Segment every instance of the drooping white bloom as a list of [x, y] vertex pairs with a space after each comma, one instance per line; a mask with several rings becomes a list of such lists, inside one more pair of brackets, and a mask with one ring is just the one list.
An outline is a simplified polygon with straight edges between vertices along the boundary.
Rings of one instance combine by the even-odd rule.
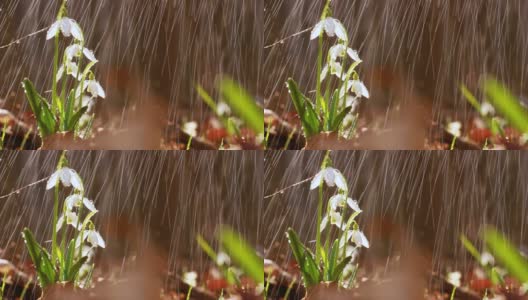
[[484, 116], [491, 116], [495, 115], [496, 112], [494, 106], [488, 102], [483, 102], [481, 106], [481, 111], [480, 113]]
[[49, 40], [53, 38], [60, 32], [66, 37], [72, 36], [79, 41], [83, 41], [84, 39], [81, 27], [79, 25], [75, 20], [65, 17], [52, 24], [49, 30], [48, 30], [46, 39]]
[[358, 246], [358, 247], [362, 247], [369, 248], [370, 246], [369, 242], [364, 233], [359, 230], [351, 230], [348, 234], [351, 242], [352, 242]]
[[218, 103], [217, 108], [217, 112], [220, 116], [224, 116], [229, 115], [232, 113], [231, 108], [228, 104], [222, 101]]
[[332, 211], [338, 210], [336, 208], [343, 207], [346, 202], [347, 198], [345, 195], [340, 194], [332, 196], [329, 200], [329, 204]]
[[343, 44], [339, 44], [332, 46], [329, 50], [330, 61], [334, 61], [338, 59], [338, 58], [342, 58], [346, 55], [348, 55], [352, 60], [356, 62], [360, 62], [362, 61], [359, 56], [357, 51], [353, 50], [354, 49], [349, 48]]
[[319, 80], [323, 81], [326, 78], [328, 73], [329, 73], [336, 76], [340, 78], [347, 74], [343, 74], [343, 69], [342, 65], [338, 62], [334, 61], [329, 61], [323, 68], [321, 72], [321, 79]]
[[192, 287], [196, 287], [197, 285], [197, 280], [198, 276], [196, 272], [187, 272], [183, 274], [183, 282], [184, 282], [190, 286]]
[[486, 266], [493, 266], [495, 263], [495, 259], [493, 255], [488, 252], [483, 252], [481, 256], [481, 262], [480, 260], [481, 265]]
[[57, 232], [61, 229], [64, 224], [65, 223], [72, 226], [77, 229], [80, 229], [81, 224], [79, 222], [79, 218], [77, 214], [71, 211], [67, 211], [66, 213], [60, 216], [57, 222], [56, 229]]
[[353, 81], [349, 81], [348, 85], [350, 86], [350, 90], [354, 93], [359, 97], [370, 98], [370, 94], [368, 90], [362, 81], [356, 80], [351, 80]]
[[91, 97], [96, 98], [100, 97], [104, 99], [106, 96], [105, 92], [100, 83], [94, 80], [88, 80], [85, 82], [86, 90], [93, 96]]
[[93, 247], [98, 247], [105, 248], [106, 246], [105, 242], [101, 235], [97, 231], [93, 230], [88, 230], [83, 233], [86, 235], [86, 239], [92, 246]]
[[318, 172], [315, 176], [311, 182], [310, 190], [320, 187], [324, 180], [329, 187], [337, 186], [340, 190], [347, 191], [348, 189], [346, 181], [344, 177], [340, 171], [334, 168], [328, 167]]
[[336, 226], [341, 229], [343, 229], [344, 224], [343, 223], [343, 217], [340, 213], [335, 211], [331, 211], [329, 215], [330, 217], [330, 222], [331, 224]]
[[61, 65], [57, 72], [57, 80], [63, 79], [62, 78], [65, 71], [67, 75], [70, 75], [76, 79], [76, 80], [80, 80], [82, 76], [83, 75], [79, 73], [79, 69], [78, 65], [74, 62], [70, 61], [66, 61], [63, 65]]
[[227, 266], [231, 264], [231, 258], [224, 252], [219, 252], [217, 256], [217, 257], [216, 261], [217, 265], [222, 266]]
[[451, 134], [456, 137], [461, 137], [462, 133], [461, 132], [462, 126], [461, 122], [450, 122], [447, 126], [446, 130]]
[[193, 138], [198, 136], [198, 130], [197, 132], [198, 126], [197, 122], [193, 122], [195, 121], [191, 122], [187, 122], [183, 125], [182, 130], [184, 132]]
[[340, 40], [344, 41], [348, 41], [348, 38], [346, 30], [342, 23], [338, 20], [334, 18], [329, 17], [317, 23], [311, 33], [311, 40], [318, 38], [324, 31], [330, 37], [337, 36]]
[[461, 280], [462, 276], [460, 272], [449, 272], [447, 276], [447, 281], [451, 284], [456, 287], [460, 287], [461, 285]]
[[80, 45], [78, 44], [74, 44], [69, 46], [68, 46], [65, 51], [66, 59], [70, 61], [74, 58], [79, 58], [83, 53], [85, 57], [92, 62], [98, 62], [98, 61], [95, 57], [94, 52], [86, 48], [84, 48]]
[[79, 191], [83, 191], [84, 189], [81, 178], [76, 171], [70, 168], [65, 167], [58, 170], [51, 175], [47, 183], [46, 189], [48, 190], [56, 186], [60, 181], [64, 186], [68, 187], [72, 186]]

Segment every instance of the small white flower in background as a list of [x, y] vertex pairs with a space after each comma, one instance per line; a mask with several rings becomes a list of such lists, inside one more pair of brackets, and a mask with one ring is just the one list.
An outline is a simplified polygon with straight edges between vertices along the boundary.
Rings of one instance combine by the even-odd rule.
[[462, 133], [461, 132], [462, 126], [461, 122], [457, 122], [450, 122], [448, 125], [446, 130], [451, 134], [456, 137], [461, 137]]
[[227, 266], [231, 264], [231, 260], [229, 256], [225, 253], [223, 252], [219, 252], [221, 253], [218, 253], [216, 261], [217, 265], [222, 266]]
[[487, 252], [483, 252], [481, 256], [481, 262], [480, 260], [481, 265], [486, 266], [493, 266], [495, 263], [495, 259], [491, 253]]
[[312, 40], [318, 38], [324, 31], [330, 37], [337, 36], [340, 40], [344, 41], [348, 41], [348, 38], [345, 27], [341, 23], [340, 21], [334, 18], [329, 17], [323, 20], [316, 24], [313, 30], [312, 30], [310, 39]]
[[47, 182], [46, 190], [48, 190], [58, 185], [60, 181], [64, 186], [68, 187], [72, 186], [79, 191], [83, 191], [84, 189], [81, 178], [80, 177], [75, 170], [66, 167], [58, 170], [53, 173]]
[[193, 122], [188, 122], [183, 125], [182, 131], [184, 132], [193, 138], [198, 136], [198, 131], [197, 133], [198, 126], [197, 122]]
[[491, 116], [495, 115], [496, 112], [494, 106], [488, 102], [483, 102], [481, 106], [481, 114], [484, 116]]
[[523, 145], [528, 144], [528, 133], [523, 134], [520, 138], [520, 144]]
[[196, 272], [187, 272], [183, 274], [183, 282], [184, 282], [190, 286], [195, 287], [197, 286], [197, 280], [198, 276]]
[[336, 169], [330, 167], [322, 170], [317, 173], [311, 183], [310, 190], [320, 187], [324, 180], [329, 187], [337, 186], [340, 190], [347, 191], [348, 189], [346, 181], [344, 177], [340, 171]]
[[75, 20], [65, 17], [52, 24], [49, 30], [48, 30], [46, 39], [49, 40], [53, 38], [60, 32], [66, 37], [72, 36], [79, 41], [83, 41], [84, 39], [81, 27], [79, 25]]
[[230, 106], [226, 103], [221, 101], [221, 102], [218, 103], [217, 108], [217, 112], [220, 116], [224, 116], [231, 115], [232, 112]]
[[456, 287], [460, 287], [461, 285], [461, 279], [462, 277], [461, 273], [457, 271], [458, 272], [452, 272], [448, 273], [447, 277], [447, 281], [451, 284]]

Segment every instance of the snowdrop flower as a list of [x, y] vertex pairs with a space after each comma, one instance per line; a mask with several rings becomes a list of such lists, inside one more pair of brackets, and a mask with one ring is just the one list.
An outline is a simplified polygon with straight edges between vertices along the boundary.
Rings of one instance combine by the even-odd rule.
[[495, 260], [493, 256], [488, 252], [483, 252], [481, 256], [481, 262], [480, 260], [481, 265], [486, 266], [488, 265], [491, 266], [495, 264]]
[[494, 106], [488, 102], [483, 102], [481, 106], [481, 114], [484, 116], [491, 116], [495, 115], [496, 112]]
[[80, 177], [75, 170], [66, 167], [60, 169], [53, 173], [47, 182], [46, 190], [48, 190], [58, 185], [59, 181], [66, 187], [72, 186], [79, 191], [83, 191], [84, 189], [81, 178]]
[[66, 213], [60, 216], [57, 222], [56, 229], [57, 232], [61, 229], [64, 224], [65, 221], [67, 225], [70, 225], [77, 229], [80, 229], [79, 219], [77, 214], [73, 212], [69, 211], [66, 212]]
[[105, 92], [100, 83], [94, 80], [88, 80], [85, 82], [86, 90], [94, 97], [92, 98], [96, 98], [100, 97], [104, 99], [106, 96]]
[[358, 230], [352, 230], [348, 233], [349, 235], [350, 241], [357, 245], [359, 247], [363, 247], [368, 248], [370, 247], [369, 242], [364, 233]]
[[334, 75], [340, 78], [346, 74], [343, 74], [343, 69], [342, 65], [338, 62], [334, 61], [330, 61], [329, 63], [324, 66], [321, 72], [321, 82], [326, 78], [328, 73], [330, 72], [330, 74]]
[[323, 20], [316, 24], [313, 30], [312, 30], [310, 39], [313, 40], [321, 36], [324, 31], [330, 37], [337, 36], [340, 40], [344, 41], [348, 41], [348, 38], [345, 27], [341, 23], [340, 21], [334, 18], [329, 17]]
[[220, 116], [224, 116], [232, 114], [231, 113], [231, 109], [229, 105], [227, 103], [223, 102], [219, 102], [217, 106], [217, 112]]
[[447, 276], [447, 281], [451, 284], [456, 287], [460, 287], [461, 285], [461, 280], [462, 276], [460, 272], [449, 272]]
[[461, 137], [462, 133], [461, 132], [462, 126], [461, 122], [453, 122], [449, 123], [446, 130], [451, 134], [456, 137]]
[[86, 208], [92, 212], [97, 212], [97, 210], [94, 205], [93, 201], [92, 201], [87, 198], [85, 198], [78, 194], [74, 194], [76, 195], [71, 195], [66, 198], [65, 201], [67, 211], [71, 211], [72, 209], [76, 207], [80, 207], [81, 203], [83, 203]]
[[197, 133], [198, 126], [197, 122], [193, 122], [188, 122], [183, 125], [182, 131], [194, 138], [194, 137], [198, 136], [198, 131]]
[[356, 212], [362, 212], [362, 211], [359, 206], [357, 202], [351, 198], [347, 198], [347, 203], [350, 208]]
[[347, 198], [345, 195], [339, 194], [340, 195], [335, 195], [330, 198], [329, 201], [330, 207], [332, 211], [338, 210], [336, 208], [343, 207], [346, 202]]
[[183, 276], [183, 282], [184, 282], [190, 286], [192, 287], [196, 287], [197, 285], [197, 280], [198, 276], [196, 272], [185, 272]]
[[95, 57], [94, 52], [86, 48], [84, 48], [80, 45], [78, 44], [74, 44], [69, 46], [68, 46], [65, 51], [66, 58], [69, 62], [70, 61], [74, 58], [80, 57], [83, 53], [85, 57], [92, 62], [98, 62], [98, 61]]
[[346, 56], [348, 53], [348, 55], [352, 60], [356, 62], [360, 62], [362, 61], [359, 57], [358, 53], [354, 50], [345, 46], [345, 45], [341, 44], [337, 44], [337, 45], [332, 46], [329, 51], [330, 61], [334, 61], [338, 58], [342, 58]]
[[229, 256], [225, 253], [223, 252], [219, 252], [221, 253], [218, 253], [216, 261], [217, 265], [222, 266], [227, 266], [231, 264], [231, 260]]
[[331, 224], [336, 226], [341, 229], [343, 228], [343, 218], [341, 214], [337, 212], [333, 211], [331, 211], [330, 214], [330, 222]]
[[57, 72], [57, 80], [60, 80], [63, 76], [64, 72], [65, 72], [73, 77], [77, 80], [80, 80], [82, 76], [83, 75], [79, 73], [79, 70], [78, 65], [74, 62], [70, 61], [66, 61], [63, 65], [61, 65]]
[[84, 39], [81, 27], [79, 25], [75, 20], [65, 17], [52, 24], [49, 30], [48, 30], [46, 39], [49, 40], [53, 38], [60, 32], [66, 37], [72, 36], [79, 41], [83, 41]]
[[94, 247], [98, 247], [105, 248], [106, 246], [105, 242], [101, 235], [97, 231], [93, 230], [88, 230], [83, 234], [85, 234], [86, 240]]
[[327, 185], [331, 187], [336, 186], [342, 191], [346, 191], [348, 190], [346, 181], [344, 177], [339, 170], [330, 167], [322, 170], [317, 173], [314, 178], [311, 182], [310, 191], [318, 187], [325, 181]]
[[348, 82], [347, 86], [350, 86], [350, 90], [354, 93], [359, 97], [370, 98], [370, 95], [368, 90], [364, 84], [364, 83], [358, 80], [353, 80]]

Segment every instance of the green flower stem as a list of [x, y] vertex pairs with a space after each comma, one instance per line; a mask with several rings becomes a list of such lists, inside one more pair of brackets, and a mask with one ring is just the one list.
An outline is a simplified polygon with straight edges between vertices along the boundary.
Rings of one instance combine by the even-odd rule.
[[57, 247], [57, 233], [56, 229], [58, 220], [59, 206], [59, 185], [58, 183], [55, 187], [54, 202], [53, 216], [52, 237], [52, 263], [54, 264], [56, 263]]
[[323, 206], [323, 184], [321, 184], [319, 188], [319, 196], [318, 205], [317, 216], [316, 237], [316, 262], [318, 263], [320, 262], [321, 244], [321, 233], [320, 228], [322, 220]]
[[[321, 75], [323, 60], [323, 38], [324, 34], [319, 35], [319, 42], [317, 66], [317, 71], [316, 94], [316, 111], [317, 113], [321, 113], [323, 111], [323, 107], [324, 103], [322, 102], [321, 89]], [[327, 0], [321, 19], [322, 20], [326, 19], [327, 16], [329, 12], [331, 0]]]
[[57, 90], [57, 76], [59, 60], [59, 33], [57, 33], [55, 37], [54, 61], [53, 66], [52, 87], [52, 110], [55, 114], [58, 110], [60, 112], [58, 101]]

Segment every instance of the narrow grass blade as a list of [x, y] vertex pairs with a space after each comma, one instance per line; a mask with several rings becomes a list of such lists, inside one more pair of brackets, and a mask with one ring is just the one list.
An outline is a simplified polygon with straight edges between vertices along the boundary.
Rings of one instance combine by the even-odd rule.
[[223, 79], [220, 85], [221, 92], [224, 99], [238, 116], [257, 134], [264, 134], [264, 110], [257, 105], [255, 100], [240, 86], [231, 79]]
[[263, 259], [257, 255], [254, 249], [236, 233], [229, 229], [225, 228], [221, 231], [220, 240], [227, 253], [247, 275], [254, 279], [258, 283], [264, 283], [264, 266]]

